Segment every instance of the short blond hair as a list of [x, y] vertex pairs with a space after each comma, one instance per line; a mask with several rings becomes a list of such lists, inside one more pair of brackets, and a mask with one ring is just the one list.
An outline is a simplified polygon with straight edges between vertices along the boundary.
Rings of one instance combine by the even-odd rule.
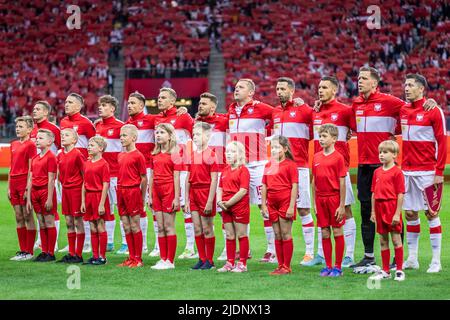
[[46, 135], [51, 141], [53, 143], [55, 139], [55, 136], [52, 131], [51, 131], [47, 129], [39, 129], [37, 133], [42, 133]]
[[77, 131], [72, 128], [66, 128], [62, 130], [61, 131], [61, 135], [63, 131], [66, 131], [71, 133], [75, 140], [77, 142], [79, 138]]
[[168, 92], [175, 100], [177, 99], [177, 95], [175, 90], [171, 88], [167, 87], [164, 87], [160, 89], [160, 93], [163, 92]]
[[241, 166], [246, 164], [246, 160], [245, 147], [241, 142], [237, 141], [232, 141], [228, 143], [226, 147], [226, 151], [227, 151], [232, 148], [235, 148], [236, 152], [238, 155], [237, 162], [238, 166]]
[[199, 121], [194, 124], [193, 130], [201, 130], [205, 133], [211, 134], [210, 133], [212, 129], [212, 126], [208, 123]]
[[256, 86], [253, 80], [248, 78], [241, 78], [243, 79], [239, 79], [238, 82], [243, 81], [241, 82], [246, 82], [248, 87], [251, 91], [255, 92], [256, 88]]
[[20, 116], [22, 117], [17, 117], [15, 120], [16, 126], [18, 122], [25, 122], [25, 123], [28, 128], [32, 128], [34, 127], [34, 123], [32, 117], [30, 116]]
[[330, 136], [338, 138], [339, 132], [337, 126], [333, 124], [324, 124], [319, 127], [319, 135], [324, 132], [329, 134]]
[[137, 138], [138, 136], [138, 129], [135, 125], [131, 124], [127, 124], [121, 127], [121, 131], [125, 130], [129, 130], [129, 132]]
[[398, 155], [400, 150], [399, 144], [395, 141], [391, 140], [385, 140], [380, 143], [378, 147], [379, 151], [387, 151], [394, 154]]
[[98, 136], [98, 135], [89, 139], [89, 142], [94, 142], [102, 149], [101, 152], [103, 152], [105, 151], [107, 147], [107, 143], [105, 139], [101, 136]]

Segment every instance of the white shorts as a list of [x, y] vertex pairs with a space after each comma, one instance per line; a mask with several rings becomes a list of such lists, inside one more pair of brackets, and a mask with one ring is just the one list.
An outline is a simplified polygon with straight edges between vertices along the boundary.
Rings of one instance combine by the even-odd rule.
[[298, 187], [297, 208], [309, 209], [311, 208], [311, 204], [310, 181], [310, 172], [309, 168], [298, 168], [298, 181], [299, 179]]
[[260, 164], [251, 166], [246, 165], [247, 169], [249, 170], [250, 176], [250, 191], [249, 189], [250, 197], [250, 204], [262, 205], [261, 204], [261, 197], [262, 181], [264, 173], [265, 163], [264, 164]]
[[355, 203], [355, 199], [352, 187], [352, 185], [349, 172], [347, 172], [347, 174], [345, 178], [346, 190], [345, 206], [351, 205]]
[[184, 206], [185, 204], [185, 197], [186, 183], [187, 171], [180, 171], [180, 206]]
[[110, 205], [117, 205], [117, 177], [111, 177], [110, 180], [108, 194], [109, 201]]
[[432, 184], [433, 184], [435, 175], [433, 174], [416, 176], [408, 175], [404, 170], [405, 184], [405, 193], [403, 205], [403, 210], [419, 211], [424, 210], [428, 210], [428, 207], [424, 198], [422, 191], [427, 187]]
[[61, 181], [55, 180], [55, 187], [57, 198], [57, 203], [60, 204], [62, 203], [62, 186], [60, 182]]

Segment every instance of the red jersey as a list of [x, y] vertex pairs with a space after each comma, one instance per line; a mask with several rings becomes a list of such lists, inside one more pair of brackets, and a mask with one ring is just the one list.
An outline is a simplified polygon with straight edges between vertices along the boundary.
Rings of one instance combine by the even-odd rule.
[[130, 152], [123, 152], [119, 153], [118, 158], [118, 186], [127, 187], [133, 187], [140, 186], [141, 182], [141, 175], [146, 175], [146, 166], [145, 159], [141, 152], [137, 149]]
[[319, 112], [313, 112], [314, 145], [314, 154], [321, 151], [324, 149], [320, 146], [319, 139], [319, 129], [321, 125], [330, 123], [336, 125], [338, 129], [338, 138], [335, 144], [335, 148], [344, 158], [346, 167], [348, 168], [350, 163], [350, 151], [347, 139], [347, 135], [350, 130], [353, 116], [353, 112], [352, 108], [333, 99], [333, 100], [326, 104], [322, 104]]
[[[222, 200], [227, 201], [230, 199], [242, 188], [249, 190], [250, 178], [250, 174], [247, 168], [243, 165], [236, 169], [232, 170], [231, 166], [227, 165], [224, 169], [221, 175], [219, 182], [219, 186], [222, 190]], [[248, 191], [241, 201], [249, 203], [249, 193]]]
[[210, 147], [201, 152], [193, 151], [191, 155], [191, 160], [187, 167], [190, 173], [189, 178], [189, 182], [191, 187], [198, 188], [209, 188], [211, 184], [211, 172], [219, 172], [220, 170], [217, 164], [218, 161], [214, 152]]
[[99, 192], [103, 190], [103, 183], [107, 182], [108, 184], [110, 181], [110, 174], [109, 167], [106, 161], [102, 157], [98, 161], [92, 162], [92, 160], [86, 160], [84, 167], [84, 186], [87, 191], [95, 192]]
[[315, 190], [315, 194], [318, 196], [331, 196], [340, 195], [340, 178], [344, 178], [346, 176], [347, 170], [343, 156], [335, 150], [334, 152], [326, 156], [323, 151], [315, 154], [313, 159], [312, 172], [314, 178]]
[[74, 146], [79, 149], [85, 158], [88, 158], [88, 154], [87, 150], [88, 144], [89, 139], [96, 135], [94, 126], [90, 120], [86, 117], [80, 114], [81, 113], [76, 113], [76, 114], [69, 116], [64, 117], [61, 121], [60, 125], [62, 130], [68, 128], [72, 128], [76, 131], [78, 135], [78, 139], [77, 144]]
[[46, 119], [45, 119], [39, 123], [35, 122], [33, 129], [30, 135], [30, 139], [31, 138], [33, 142], [35, 142], [37, 135], [39, 129], [45, 129], [49, 130], [54, 134], [55, 138], [54, 142], [50, 148], [51, 151], [56, 155], [59, 149], [61, 149], [61, 139], [60, 128]]
[[84, 170], [84, 163], [86, 160], [79, 150], [74, 147], [70, 152], [66, 153], [64, 149], [57, 155], [58, 171], [59, 180], [64, 188], [68, 188], [81, 187], [83, 182], [83, 178], [82, 174]]
[[146, 168], [151, 168], [151, 159], [153, 150], [155, 145], [154, 133], [155, 121], [155, 116], [150, 114], [147, 115], [142, 112], [138, 114], [130, 117], [126, 122], [126, 124], [131, 124], [135, 125], [138, 129], [138, 138], [136, 142], [136, 147], [141, 153], [144, 156], [146, 164]]
[[388, 94], [380, 93], [378, 90], [369, 96], [367, 100], [362, 96], [357, 97], [353, 102], [352, 107], [355, 117], [352, 117], [352, 130], [356, 130], [357, 134], [358, 152], [358, 160], [359, 164], [379, 164], [378, 151], [378, 147], [381, 142], [387, 140], [392, 139], [398, 130], [399, 116], [400, 109], [406, 103], [400, 99]]
[[401, 170], [396, 166], [394, 166], [388, 170], [385, 170], [381, 167], [377, 168], [374, 172], [371, 189], [375, 199], [380, 199], [384, 200], [397, 199], [399, 193], [405, 193], [405, 185], [404, 176]]
[[[188, 114], [177, 115], [177, 110], [176, 106], [158, 114], [155, 119], [155, 126], [161, 123], [169, 123], [173, 125], [175, 129], [177, 140], [177, 144], [180, 150], [180, 154], [183, 158], [183, 162], [186, 164], [189, 160], [190, 150], [187, 150], [187, 143], [191, 140], [194, 121], [190, 115]], [[182, 171], [186, 171], [188, 169], [184, 166]]]
[[95, 127], [97, 135], [101, 136], [105, 139], [107, 143], [107, 147], [102, 156], [109, 165], [110, 173], [111, 177], [117, 177], [118, 171], [118, 164], [117, 157], [120, 152], [122, 152], [122, 146], [120, 140], [120, 130], [124, 123], [113, 116], [109, 117], [110, 118], [102, 119], [96, 123]]
[[435, 171], [436, 175], [442, 176], [445, 168], [447, 152], [447, 145], [445, 117], [442, 110], [438, 107], [428, 111], [423, 110], [423, 104], [427, 101], [423, 98], [410, 104], [407, 104], [401, 109], [400, 114], [402, 130], [403, 144], [402, 148], [403, 150], [402, 169], [406, 171]]
[[240, 141], [245, 147], [247, 160], [250, 164], [256, 161], [262, 161], [267, 159], [266, 134], [266, 125], [269, 126], [271, 122], [274, 109], [272, 106], [259, 102], [251, 100], [247, 104], [243, 106], [240, 113], [236, 103], [231, 104], [228, 109], [230, 137], [231, 141]]
[[13, 141], [10, 146], [11, 160], [11, 167], [9, 175], [11, 177], [15, 177], [24, 176], [28, 174], [29, 166], [29, 160], [33, 159], [36, 154], [36, 147], [34, 143], [29, 139], [23, 142], [17, 140]]
[[267, 190], [268, 194], [271, 194], [279, 196], [286, 196], [290, 195], [292, 188], [292, 184], [297, 183], [298, 185], [298, 173], [297, 166], [296, 162], [289, 159], [286, 159], [280, 162], [277, 162], [273, 160], [267, 163], [264, 170], [264, 174], [263, 178], [262, 183], [266, 185]]
[[33, 157], [31, 166], [32, 178], [32, 187], [40, 187], [47, 186], [49, 181], [48, 176], [49, 173], [57, 173], [57, 160], [55, 156], [49, 149], [42, 158], [39, 153]]
[[158, 185], [169, 184], [174, 184], [174, 171], [182, 171], [183, 167], [181, 159], [178, 154], [171, 154], [161, 152], [152, 156], [153, 174], [153, 182]]
[[296, 107], [292, 101], [288, 101], [284, 107], [280, 105], [276, 107], [272, 115], [274, 135], [279, 135], [288, 137], [293, 155], [298, 167], [305, 168], [309, 167], [308, 163], [309, 159], [308, 153], [309, 149], [309, 142], [312, 137], [312, 130], [311, 126], [313, 109], [306, 104]]
[[206, 122], [212, 126], [211, 136], [208, 145], [215, 152], [218, 162], [218, 166], [221, 172], [226, 165], [225, 151], [227, 139], [228, 121], [228, 116], [221, 114], [216, 114], [216, 113], [210, 116], [198, 117], [196, 121], [202, 122]]

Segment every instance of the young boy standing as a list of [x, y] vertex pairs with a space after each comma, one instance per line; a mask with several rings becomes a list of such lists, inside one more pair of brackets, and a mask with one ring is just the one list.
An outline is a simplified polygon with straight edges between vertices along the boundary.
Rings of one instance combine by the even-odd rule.
[[380, 240], [382, 263], [383, 269], [371, 276], [371, 279], [381, 280], [391, 278], [389, 264], [390, 259], [389, 238], [390, 233], [394, 247], [396, 269], [394, 281], [402, 281], [406, 278], [402, 270], [403, 262], [403, 247], [401, 238], [402, 226], [402, 217], [401, 213], [405, 190], [404, 176], [401, 170], [396, 166], [394, 162], [399, 152], [399, 146], [395, 141], [387, 140], [379, 144], [379, 158], [383, 166], [375, 170], [372, 182], [372, 202], [371, 221], [375, 223], [377, 232], [380, 236]]
[[34, 207], [40, 227], [42, 252], [33, 260], [37, 262], [44, 262], [55, 261], [54, 253], [57, 234], [55, 223], [56, 208], [57, 206], [55, 186], [55, 179], [57, 171], [57, 161], [56, 156], [49, 150], [54, 141], [54, 134], [49, 130], [39, 128], [36, 139], [36, 146], [40, 153], [32, 159], [30, 172], [27, 187], [27, 209], [30, 213]]
[[[338, 128], [332, 124], [324, 124], [319, 129], [319, 142], [323, 150], [314, 155], [312, 170], [313, 178], [312, 183], [313, 197], [314, 201], [318, 227], [322, 228], [322, 244], [326, 263], [326, 267], [321, 270], [320, 274], [323, 278], [327, 276], [334, 277], [338, 277], [344, 275], [341, 268], [345, 244], [343, 234], [343, 226], [345, 223], [345, 200], [346, 188], [345, 184], [346, 168], [344, 159], [340, 153], [336, 151], [334, 147], [338, 137]], [[331, 228], [332, 228], [335, 241], [335, 265], [332, 269], [332, 255]]]

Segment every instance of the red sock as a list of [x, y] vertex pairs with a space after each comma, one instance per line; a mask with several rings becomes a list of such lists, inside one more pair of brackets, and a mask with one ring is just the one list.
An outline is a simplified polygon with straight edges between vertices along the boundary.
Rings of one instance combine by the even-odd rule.
[[275, 240], [275, 246], [276, 254], [278, 262], [278, 266], [281, 267], [283, 266], [284, 262], [283, 241], [281, 240]]
[[159, 246], [160, 252], [160, 257], [163, 261], [167, 260], [167, 251], [168, 253], [167, 246], [167, 237], [165, 236], [159, 236], [158, 239]]
[[335, 267], [338, 267], [336, 268], [341, 269], [342, 265], [342, 259], [343, 261], [345, 243], [344, 236], [342, 235], [338, 236], [334, 236], [335, 242]]
[[248, 259], [249, 245], [249, 241], [247, 236], [245, 236], [240, 238], [239, 237], [240, 262], [246, 265], [247, 259]]
[[231, 240], [227, 239], [226, 242], [227, 261], [234, 265], [235, 261], [236, 253], [236, 241], [235, 239]]
[[85, 240], [85, 233], [80, 233], [76, 234], [76, 255], [80, 257], [82, 257], [82, 253]]
[[202, 234], [198, 236], [195, 236], [195, 240], [199, 256], [199, 259], [203, 262], [207, 261], [206, 260], [206, 250], [204, 234]]
[[52, 227], [45, 229], [47, 230], [48, 244], [48, 253], [52, 255], [54, 255], [55, 246], [57, 237], [57, 234], [56, 227]]
[[44, 253], [48, 253], [48, 242], [47, 229], [45, 228], [40, 228], [39, 232], [40, 234], [41, 240], [41, 244], [42, 252]]
[[211, 264], [213, 264], [213, 260], [215, 245], [215, 236], [214, 236], [210, 238], [205, 238], [206, 254], [206, 258], [208, 259]]
[[382, 268], [385, 272], [389, 273], [390, 271], [389, 265], [390, 263], [390, 252], [389, 248], [387, 249], [381, 250], [382, 264]]
[[129, 256], [130, 259], [133, 260], [135, 259], [135, 247], [134, 240], [132, 232], [131, 232], [127, 234], [126, 235], [126, 241], [128, 246]]
[[401, 246], [394, 249], [395, 253], [395, 257], [396, 269], [397, 271], [401, 271], [403, 266], [403, 254], [404, 256], [403, 246]]
[[143, 242], [143, 238], [142, 231], [140, 231], [136, 233], [133, 233], [133, 236], [135, 248], [135, 257], [137, 261], [142, 261], [142, 256]]
[[76, 232], [68, 232], [67, 235], [68, 238], [69, 252], [70, 255], [73, 256], [75, 255], [75, 250], [76, 236]]
[[34, 253], [34, 244], [36, 236], [36, 231], [35, 229], [33, 230], [27, 230], [27, 252], [33, 255]]
[[331, 269], [332, 263], [332, 247], [331, 238], [322, 238], [322, 244], [324, 256], [326, 264], [327, 269]]
[[26, 252], [27, 250], [27, 231], [26, 227], [17, 227], [16, 229], [18, 237], [19, 244], [19, 248], [21, 252]]
[[167, 239], [168, 257], [167, 257], [170, 262], [173, 263], [176, 252], [177, 242], [177, 236], [175, 235], [169, 235], [168, 234]]
[[98, 259], [99, 257], [99, 236], [97, 232], [91, 232], [91, 241], [93, 256], [94, 259]]
[[284, 266], [290, 268], [291, 266], [291, 261], [293, 253], [293, 242], [292, 237], [291, 239], [282, 241], [283, 252], [284, 262]]
[[99, 236], [99, 253], [101, 258], [106, 258], [107, 239], [107, 232], [105, 231], [98, 234]]

